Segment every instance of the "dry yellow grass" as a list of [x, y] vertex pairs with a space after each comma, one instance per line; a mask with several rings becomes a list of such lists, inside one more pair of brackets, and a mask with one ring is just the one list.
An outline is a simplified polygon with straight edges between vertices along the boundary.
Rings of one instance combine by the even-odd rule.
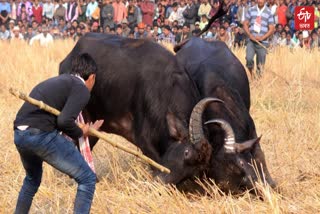
[[[320, 89], [320, 52], [311, 53], [301, 50], [294, 52], [280, 49], [268, 55], [265, 74], [261, 80], [251, 82], [252, 98], [252, 104], [251, 113], [255, 121], [258, 133], [263, 135], [262, 144], [270, 171], [273, 177], [280, 185], [282, 189], [282, 195], [273, 192], [267, 187], [257, 185], [266, 200], [259, 200], [249, 194], [239, 197], [221, 194], [214, 185], [204, 183], [200, 184], [207, 190], [207, 194], [194, 194], [181, 192], [172, 187], [161, 184], [151, 179], [147, 166], [135, 158], [111, 147], [105, 143], [100, 141], [93, 152], [100, 180], [97, 186], [91, 213], [320, 213], [320, 162], [319, 158], [320, 146]], [[0, 181], [1, 196], [0, 201], [0, 213], [12, 213], [14, 209], [19, 190], [24, 176], [24, 172], [13, 142], [12, 122], [22, 102], [8, 93], [7, 88], [13, 86], [27, 92], [37, 83], [47, 78], [57, 75], [59, 63], [73, 47], [74, 43], [70, 41], [57, 43], [48, 49], [37, 47], [32, 47], [22, 44], [14, 44], [0, 43], [0, 49], [5, 51], [0, 52], [0, 77], [1, 81], [0, 96], [0, 144], [1, 148]], [[45, 164], [42, 184], [34, 200], [31, 213], [72, 213], [73, 202], [77, 186], [69, 178], [58, 173], [49, 166]], [[236, 54], [244, 64], [245, 50], [237, 50]], [[127, 143], [119, 137], [109, 135], [115, 140]]]

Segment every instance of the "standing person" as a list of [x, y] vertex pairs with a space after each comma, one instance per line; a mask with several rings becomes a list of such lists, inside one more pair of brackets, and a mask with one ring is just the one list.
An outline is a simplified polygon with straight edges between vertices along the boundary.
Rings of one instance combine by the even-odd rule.
[[43, 10], [42, 5], [41, 7], [38, 0], [35, 0], [33, 5], [32, 7], [32, 11], [34, 18], [35, 21], [39, 24], [43, 23], [42, 22], [42, 16]]
[[[88, 135], [89, 124], [80, 124], [79, 128], [75, 122], [76, 117], [89, 101], [91, 91], [95, 83], [95, 78], [97, 69], [97, 65], [90, 55], [85, 53], [76, 57], [72, 62], [72, 67], [71, 74], [65, 74], [51, 78], [37, 85], [31, 92], [30, 96], [35, 99], [41, 100], [51, 106], [61, 111], [60, 116], [55, 116], [44, 111], [26, 102], [23, 105], [18, 112], [14, 124], [14, 141], [21, 158], [22, 164], [26, 171], [26, 175], [17, 202], [15, 213], [28, 213], [32, 203], [33, 198], [37, 191], [40, 185], [42, 176], [42, 166], [44, 161], [64, 173], [75, 179], [78, 184], [77, 193], [74, 206], [74, 213], [89, 213], [95, 189], [96, 180], [96, 176], [74, 145], [58, 132], [62, 131], [73, 139]], [[96, 121], [93, 127], [98, 129], [104, 121]]]
[[91, 20], [90, 21], [92, 20], [92, 16], [94, 12], [97, 8], [98, 6], [98, 2], [95, 1], [97, 0], [92, 0], [87, 4], [86, 13], [87, 20]]
[[248, 37], [247, 47], [246, 52], [246, 65], [252, 77], [253, 77], [254, 60], [254, 56], [256, 53], [257, 75], [261, 77], [266, 59], [267, 52], [265, 48], [269, 46], [268, 38], [273, 34], [275, 29], [274, 24], [274, 19], [272, 14], [269, 8], [265, 4], [266, 0], [257, 0], [257, 5], [249, 8], [246, 14], [246, 19], [243, 23], [243, 28]]
[[127, 14], [127, 18], [128, 24], [130, 29], [133, 30], [135, 25], [137, 25], [138, 17], [138, 10], [136, 6], [135, 5], [133, 0], [130, 0], [129, 2]]
[[72, 22], [76, 20], [77, 20], [78, 16], [78, 5], [76, 1], [74, 0], [69, 0], [71, 1], [67, 3], [67, 7], [65, 16], [65, 20], [68, 22]]
[[140, 3], [140, 7], [142, 14], [142, 22], [147, 25], [150, 26], [154, 25], [153, 24], [153, 20], [154, 16], [155, 8], [154, 0], [144, 0]]
[[182, 13], [185, 20], [185, 24], [189, 25], [190, 27], [190, 31], [193, 31], [195, 29], [195, 25], [194, 25], [196, 21], [197, 15], [197, 10], [196, 6], [193, 1], [194, 0], [187, 0], [187, 5], [186, 9]]
[[284, 28], [286, 24], [287, 26], [287, 20], [286, 16], [287, 6], [285, 4], [284, 0], [281, 0], [277, 1], [277, 10], [278, 24], [281, 24]]
[[82, 22], [86, 22], [86, 12], [87, 6], [86, 1], [82, 0], [78, 0], [78, 19], [79, 23]]
[[43, 5], [43, 11], [42, 16], [52, 20], [53, 19], [54, 11], [54, 4], [50, 1], [52, 0], [45, 0], [45, 3]]
[[101, 16], [103, 20], [103, 29], [107, 28], [105, 27], [108, 26], [110, 27], [108, 28], [114, 28], [114, 23], [113, 19], [114, 15], [114, 9], [110, 0], [105, 0], [105, 4], [102, 9], [101, 14]]
[[4, 24], [7, 25], [10, 19], [11, 10], [11, 6], [7, 1], [3, 0], [0, 3], [0, 24]]
[[209, 2], [207, 1], [209, 0], [202, 0], [202, 4], [201, 2], [198, 12], [198, 16], [201, 17], [203, 16], [201, 15], [205, 15], [210, 18], [210, 12], [212, 8]]
[[16, 0], [10, 0], [11, 10], [11, 14], [10, 18], [16, 21], [17, 19], [17, 5], [15, 1]]
[[25, 6], [25, 10], [27, 14], [28, 17], [27, 18], [29, 22], [31, 19], [32, 14], [33, 16], [32, 7], [32, 3], [30, 1], [26, 0], [22, 0], [19, 4], [18, 6], [17, 15], [18, 16], [20, 16], [21, 10], [21, 6], [23, 5]]
[[243, 23], [245, 19], [245, 14], [247, 13], [249, 6], [248, 8], [247, 0], [241, 0], [241, 3], [238, 9], [237, 14], [237, 18], [239, 22], [239, 23]]
[[125, 5], [122, 1], [118, 0], [114, 1], [112, 5], [114, 10], [114, 22], [116, 25], [121, 24], [122, 20], [126, 18], [127, 16], [127, 10]]

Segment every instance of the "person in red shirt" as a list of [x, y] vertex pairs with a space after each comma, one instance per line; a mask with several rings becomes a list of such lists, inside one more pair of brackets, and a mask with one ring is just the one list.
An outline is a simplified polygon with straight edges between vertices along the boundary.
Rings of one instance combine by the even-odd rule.
[[154, 0], [144, 0], [140, 3], [140, 7], [142, 14], [142, 22], [146, 24], [147, 25], [152, 26], [153, 24], [154, 13], [155, 7]]
[[35, 0], [33, 6], [32, 5], [32, 10], [34, 18], [35, 21], [40, 24], [42, 23], [42, 16], [43, 8], [39, 5], [39, 1], [37, 0]]
[[284, 27], [287, 23], [286, 13], [287, 7], [284, 2], [284, 0], [279, 0], [277, 3], [278, 7], [277, 8], [278, 24], [280, 24]]

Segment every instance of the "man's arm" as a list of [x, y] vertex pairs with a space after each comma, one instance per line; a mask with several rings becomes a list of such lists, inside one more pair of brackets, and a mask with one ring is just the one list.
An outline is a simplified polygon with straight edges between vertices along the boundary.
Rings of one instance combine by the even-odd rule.
[[251, 16], [250, 10], [248, 10], [245, 15], [245, 19], [242, 24], [243, 24], [243, 29], [245, 33], [248, 37], [249, 39], [254, 41], [255, 39], [255, 38], [250, 32], [249, 28]]
[[65, 104], [60, 114], [57, 119], [57, 125], [59, 130], [60, 130], [69, 136], [74, 139], [76, 139], [82, 136], [83, 135], [83, 131], [76, 125], [75, 121], [77, 117], [79, 114], [87, 104], [90, 98], [90, 93], [87, 88], [86, 89], [84, 85], [77, 85], [73, 87], [73, 88], [66, 103]]
[[243, 23], [243, 30], [244, 30], [246, 34], [249, 38], [250, 39], [254, 41], [255, 39], [255, 37], [250, 33], [249, 26], [249, 21], [247, 18]]
[[270, 14], [268, 21], [268, 32], [262, 36], [260, 37], [255, 38], [259, 41], [263, 41], [270, 37], [273, 33], [274, 33], [275, 29], [274, 17], [271, 15]]
[[274, 32], [275, 30], [275, 26], [272, 24], [271, 24], [267, 27], [269, 28], [268, 32], [264, 35], [260, 37], [256, 37], [257, 40], [259, 41], [263, 41], [270, 37]]

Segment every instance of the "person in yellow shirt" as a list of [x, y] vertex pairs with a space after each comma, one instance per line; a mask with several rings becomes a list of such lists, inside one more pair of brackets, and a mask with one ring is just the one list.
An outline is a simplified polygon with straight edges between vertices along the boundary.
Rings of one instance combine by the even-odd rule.
[[200, 30], [204, 29], [208, 23], [208, 19], [206, 15], [202, 15], [201, 20], [199, 24]]

